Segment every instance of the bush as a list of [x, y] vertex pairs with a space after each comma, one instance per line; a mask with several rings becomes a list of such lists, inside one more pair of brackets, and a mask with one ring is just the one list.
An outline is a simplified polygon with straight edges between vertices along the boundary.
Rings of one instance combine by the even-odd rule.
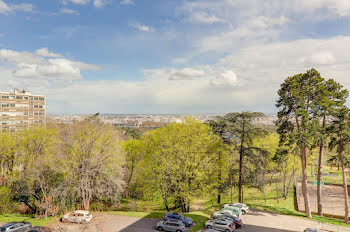
[[15, 204], [12, 200], [13, 197], [10, 190], [6, 187], [0, 187], [0, 214], [8, 213], [12, 213], [16, 209]]

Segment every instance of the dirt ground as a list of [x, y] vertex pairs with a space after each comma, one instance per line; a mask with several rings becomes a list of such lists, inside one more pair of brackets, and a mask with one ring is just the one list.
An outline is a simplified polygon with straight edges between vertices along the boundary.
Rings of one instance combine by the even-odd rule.
[[[295, 231], [300, 232], [309, 227], [314, 228], [337, 232], [350, 232], [350, 228], [340, 227], [328, 224], [320, 224], [317, 222], [299, 218], [255, 210], [253, 210], [250, 214], [241, 216], [244, 223], [244, 227], [236, 231], [241, 232], [293, 232]], [[56, 226], [63, 228], [62, 232], [77, 232], [81, 231], [88, 232], [95, 232], [99, 231], [108, 232], [155, 232], [155, 225], [160, 220], [154, 219], [138, 218], [121, 216], [115, 215], [97, 214], [94, 223], [89, 224], [84, 229], [81, 225], [65, 224], [61, 223]]]
[[[343, 188], [340, 186], [327, 185], [323, 186], [322, 185], [323, 199], [323, 213], [326, 214], [332, 215], [343, 216], [344, 214], [345, 207], [344, 206], [344, 201], [345, 201], [344, 197]], [[317, 212], [317, 187], [316, 185], [308, 184], [311, 210], [313, 212]], [[303, 197], [301, 189], [301, 184], [299, 181], [298, 186], [299, 190], [297, 194], [298, 205], [300, 211], [304, 211], [305, 209]]]

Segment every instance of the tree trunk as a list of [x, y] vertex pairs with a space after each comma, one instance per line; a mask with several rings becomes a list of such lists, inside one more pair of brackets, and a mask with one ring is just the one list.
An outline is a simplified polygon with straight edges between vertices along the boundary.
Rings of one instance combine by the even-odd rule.
[[[221, 182], [222, 178], [221, 167], [218, 174], [218, 190], [217, 203], [220, 204], [221, 202]], [[221, 157], [219, 154], [219, 159], [221, 162]]]
[[244, 150], [243, 145], [244, 147], [245, 133], [245, 127], [244, 120], [243, 118], [242, 131], [241, 142], [240, 146], [240, 150], [239, 155], [240, 155], [239, 166], [239, 179], [238, 188], [239, 186], [238, 193], [238, 201], [241, 203], [243, 203], [243, 190], [242, 192], [243, 184], [243, 177], [242, 173], [243, 167], [243, 156]]
[[243, 185], [242, 187], [243, 183], [242, 184], [243, 180], [242, 172], [243, 166], [243, 155], [241, 151], [240, 155], [239, 170], [239, 174], [238, 191], [238, 202], [243, 203], [243, 198], [242, 193], [243, 191], [242, 192]]
[[322, 165], [324, 149], [324, 143], [323, 138], [320, 142], [318, 164], [317, 182], [317, 194], [318, 210], [318, 214], [319, 216], [323, 216], [322, 207], [322, 188], [321, 184], [322, 178]]
[[304, 200], [305, 211], [306, 215], [308, 218], [312, 218], [312, 216], [310, 208], [309, 196], [307, 182], [307, 167], [306, 146], [304, 145], [302, 146], [301, 147], [301, 153], [302, 171], [302, 189]]
[[343, 153], [340, 153], [340, 160], [342, 169], [343, 185], [344, 190], [345, 204], [345, 214], [344, 219], [345, 223], [349, 224], [349, 207], [348, 196], [347, 179], [346, 181], [345, 167]]

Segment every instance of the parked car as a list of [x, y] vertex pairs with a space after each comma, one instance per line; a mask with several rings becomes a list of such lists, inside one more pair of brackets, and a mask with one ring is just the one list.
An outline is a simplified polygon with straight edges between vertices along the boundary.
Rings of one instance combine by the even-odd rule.
[[305, 232], [325, 232], [323, 230], [308, 228], [303, 231]]
[[0, 231], [3, 232], [23, 232], [27, 229], [31, 227], [32, 227], [31, 223], [25, 222], [12, 222], [7, 224], [6, 224], [0, 227]]
[[164, 220], [157, 223], [156, 225], [156, 229], [160, 231], [167, 231], [184, 232], [186, 229], [185, 225], [181, 220], [175, 219], [167, 219], [169, 220]]
[[27, 232], [52, 232], [52, 230], [46, 227], [42, 227], [36, 226], [35, 227], [29, 228], [26, 230], [24, 231]]
[[242, 203], [235, 203], [231, 204], [224, 204], [223, 208], [224, 207], [225, 208], [230, 206], [234, 207], [242, 209], [241, 210], [243, 215], [249, 213], [249, 207], [246, 205]]
[[181, 214], [177, 213], [169, 212], [168, 214], [167, 212], [163, 219], [165, 220], [172, 219], [176, 219], [181, 221], [186, 225], [184, 226], [189, 227], [193, 225], [193, 219], [189, 217], [186, 217]]
[[214, 229], [219, 231], [230, 232], [234, 231], [235, 229], [235, 224], [230, 220], [212, 219], [214, 220], [209, 220], [205, 223], [205, 227], [209, 229]]
[[219, 219], [226, 220], [230, 220], [234, 223], [236, 228], [239, 228], [243, 226], [243, 222], [242, 219], [241, 219], [237, 217], [231, 217], [224, 216], [217, 218]]
[[228, 210], [223, 209], [219, 211], [214, 213], [211, 217], [215, 219], [216, 218], [222, 217], [223, 216], [234, 217], [238, 217], [238, 215], [233, 212], [229, 210]]
[[80, 210], [78, 210], [73, 213], [68, 213], [63, 216], [61, 220], [62, 222], [79, 223], [87, 223], [91, 221], [92, 219], [92, 214], [88, 211]]
[[242, 212], [240, 208], [235, 207], [231, 206], [226, 206], [228, 207], [223, 208], [223, 210], [230, 210], [231, 211], [239, 217], [242, 215]]

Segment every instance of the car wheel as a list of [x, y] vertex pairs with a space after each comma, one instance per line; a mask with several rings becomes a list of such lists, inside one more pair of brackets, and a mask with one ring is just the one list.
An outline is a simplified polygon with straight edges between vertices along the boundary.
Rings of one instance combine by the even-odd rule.
[[183, 232], [180, 230], [176, 230], [176, 232]]
[[246, 213], [246, 211], [244, 210], [242, 210], [242, 214], [245, 215]]
[[207, 227], [208, 229], [212, 229], [212, 226], [208, 225]]
[[226, 229], [225, 232], [232, 232], [228, 229]]
[[61, 220], [63, 223], [67, 223], [69, 221], [67, 219], [63, 219]]
[[163, 227], [159, 226], [157, 229], [157, 230], [162, 231], [163, 231]]

